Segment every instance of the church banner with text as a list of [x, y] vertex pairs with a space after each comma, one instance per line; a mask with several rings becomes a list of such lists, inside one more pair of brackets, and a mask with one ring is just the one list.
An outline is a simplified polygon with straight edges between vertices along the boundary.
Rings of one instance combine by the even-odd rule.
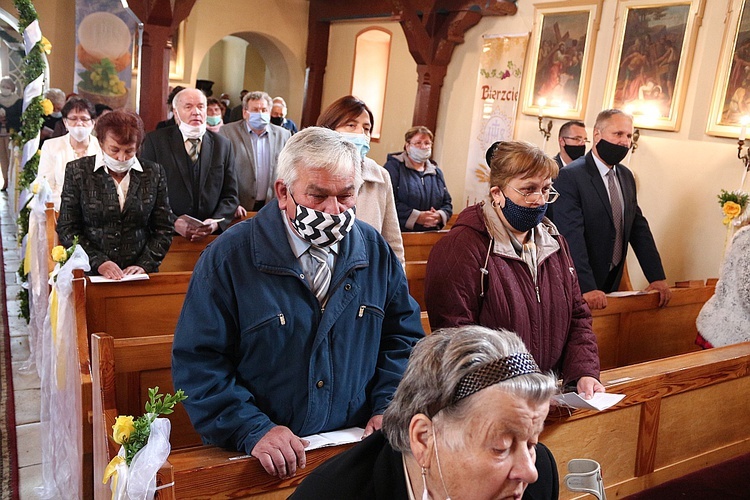
[[467, 165], [465, 195], [464, 200], [470, 205], [475, 203], [486, 197], [489, 189], [489, 167], [485, 159], [485, 153], [488, 147], [497, 140], [513, 140], [516, 114], [519, 98], [525, 55], [528, 42], [528, 34], [521, 35], [484, 35], [483, 45], [476, 91], [475, 103], [472, 109], [473, 114]]

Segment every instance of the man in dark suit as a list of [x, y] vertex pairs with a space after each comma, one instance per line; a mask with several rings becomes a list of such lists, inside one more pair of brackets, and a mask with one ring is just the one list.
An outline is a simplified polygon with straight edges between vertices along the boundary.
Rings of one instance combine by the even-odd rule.
[[173, 104], [174, 114], [177, 125], [156, 130], [146, 135], [141, 157], [161, 164], [166, 173], [169, 197], [174, 214], [178, 216], [188, 215], [204, 223], [196, 224], [187, 217], [179, 217], [175, 222], [175, 231], [188, 239], [195, 241], [228, 226], [238, 205], [237, 182], [234, 167], [234, 158], [231, 145], [227, 139], [206, 129], [207, 104], [205, 95], [197, 89], [184, 89], [176, 95]]
[[559, 167], [562, 168], [585, 154], [586, 145], [588, 141], [585, 123], [577, 120], [573, 120], [564, 123], [559, 130], [558, 137], [559, 153], [552, 158], [557, 162]]
[[599, 113], [594, 129], [594, 146], [588, 154], [561, 169], [554, 185], [560, 196], [555, 205], [554, 222], [569, 244], [578, 275], [583, 297], [592, 309], [606, 308], [606, 294], [618, 290], [627, 254], [628, 243], [632, 246], [649, 284], [645, 291], [657, 290], [660, 296], [659, 305], [664, 306], [669, 302], [671, 295], [656, 245], [647, 221], [638, 206], [634, 176], [630, 170], [620, 163], [629, 152], [633, 131], [633, 121], [631, 116], [617, 109], [609, 109]]
[[260, 91], [247, 93], [243, 100], [243, 120], [224, 125], [220, 130], [220, 134], [228, 138], [231, 143], [235, 157], [236, 173], [238, 182], [239, 204], [235, 216], [244, 217], [248, 211], [257, 211], [274, 198], [273, 184], [276, 179], [278, 155], [291, 135], [289, 130], [270, 123], [272, 100], [267, 93]]

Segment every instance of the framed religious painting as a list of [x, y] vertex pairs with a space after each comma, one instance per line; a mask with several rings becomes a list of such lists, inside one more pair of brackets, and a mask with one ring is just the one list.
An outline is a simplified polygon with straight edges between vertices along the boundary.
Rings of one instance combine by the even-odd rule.
[[565, 119], [583, 119], [591, 74], [596, 35], [598, 31], [603, 0], [572, 0], [563, 2], [535, 4], [534, 25], [523, 80], [523, 101], [522, 112], [526, 114], [555, 117]]
[[738, 138], [740, 134], [742, 126], [750, 124], [750, 64], [750, 7], [746, 0], [732, 0], [728, 4], [725, 26], [725, 31], [712, 98], [708, 124], [706, 132], [710, 135]]
[[703, 15], [706, 0], [662, 0], [658, 2], [651, 0], [621, 0], [618, 4], [615, 25], [615, 34], [605, 90], [604, 108], [619, 108], [634, 115], [634, 126], [640, 128], [674, 131], [679, 129], [697, 34]]

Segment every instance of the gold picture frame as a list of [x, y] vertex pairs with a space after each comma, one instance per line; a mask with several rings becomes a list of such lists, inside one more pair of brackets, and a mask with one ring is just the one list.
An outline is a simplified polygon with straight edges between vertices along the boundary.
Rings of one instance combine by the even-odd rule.
[[186, 21], [182, 21], [175, 32], [170, 39], [170, 44], [169, 79], [181, 81], [184, 79], [185, 41], [185, 37]]
[[746, 0], [735, 0], [728, 3], [728, 9], [725, 19], [725, 32], [712, 97], [709, 118], [706, 130], [708, 135], [736, 138], [740, 135], [743, 115], [750, 119], [750, 44], [750, 7]]
[[605, 90], [604, 107], [621, 109], [634, 115], [634, 126], [639, 128], [672, 131], [679, 130], [698, 30], [702, 20], [706, 0], [619, 0], [615, 22], [615, 34]]
[[596, 37], [599, 27], [603, 0], [573, 0], [553, 3], [535, 4], [534, 23], [531, 45], [528, 52], [523, 81], [523, 98], [522, 113], [530, 115], [541, 115], [565, 119], [575, 119], [580, 120], [584, 118], [593, 62], [593, 52], [596, 45]]

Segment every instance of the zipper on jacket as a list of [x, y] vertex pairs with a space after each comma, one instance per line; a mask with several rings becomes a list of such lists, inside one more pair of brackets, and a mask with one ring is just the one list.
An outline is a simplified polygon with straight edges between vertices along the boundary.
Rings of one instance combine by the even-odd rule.
[[535, 289], [538, 302], [539, 303], [541, 303], [540, 293], [539, 288], [537, 284], [535, 284]]
[[365, 305], [361, 305], [359, 309], [358, 316], [360, 318], [362, 318], [366, 307]]
[[279, 313], [278, 316], [280, 323], [281, 326], [284, 326], [286, 323], [285, 317], [283, 313]]

